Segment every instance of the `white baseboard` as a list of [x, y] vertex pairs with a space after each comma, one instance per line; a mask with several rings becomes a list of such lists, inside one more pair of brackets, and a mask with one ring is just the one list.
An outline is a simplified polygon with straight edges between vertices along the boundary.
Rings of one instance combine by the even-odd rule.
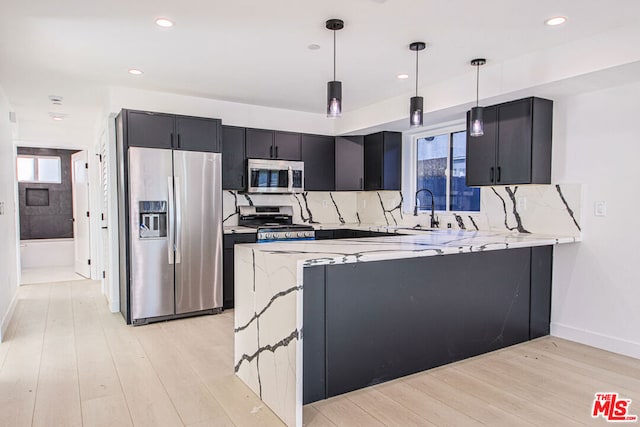
[[109, 304], [109, 308], [112, 313], [116, 313], [120, 311], [119, 301], [110, 301]]
[[640, 343], [626, 340], [602, 334], [587, 330], [552, 322], [550, 326], [551, 335], [605, 350], [624, 355], [640, 359]]
[[16, 291], [14, 294], [10, 304], [6, 313], [2, 319], [2, 323], [0, 325], [0, 343], [4, 341], [6, 331], [13, 316], [17, 302], [18, 298], [17, 297], [18, 292]]

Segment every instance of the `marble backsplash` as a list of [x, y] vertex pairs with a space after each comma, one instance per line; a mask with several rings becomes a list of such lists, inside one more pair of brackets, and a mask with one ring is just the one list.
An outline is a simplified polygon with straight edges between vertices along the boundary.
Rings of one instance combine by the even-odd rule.
[[[564, 235], [578, 237], [580, 233], [581, 187], [578, 183], [555, 185], [533, 185], [485, 187], [481, 191], [481, 211], [477, 213], [462, 212], [438, 213], [439, 228], [498, 231], [528, 232], [532, 233]], [[409, 227], [418, 226], [429, 227], [429, 213], [423, 212], [416, 216], [402, 211], [403, 199], [402, 193], [398, 191], [338, 192], [312, 192], [270, 195], [264, 194], [248, 194], [225, 190], [223, 194], [223, 225], [237, 225], [239, 205], [291, 205], [294, 209], [293, 223], [331, 224], [365, 224]]]

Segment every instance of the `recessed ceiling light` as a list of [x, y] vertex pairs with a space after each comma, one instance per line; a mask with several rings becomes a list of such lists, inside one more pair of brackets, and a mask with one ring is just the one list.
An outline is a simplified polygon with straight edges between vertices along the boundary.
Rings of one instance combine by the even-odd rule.
[[553, 17], [546, 20], [545, 24], [549, 26], [555, 26], [563, 24], [566, 22], [567, 18], [563, 16], [556, 16], [558, 17]]
[[138, 69], [132, 68], [127, 71], [130, 73], [130, 74], [138, 76], [143, 74], [143, 71], [142, 71]]
[[157, 25], [164, 28], [168, 28], [173, 26], [174, 24], [174, 22], [166, 18], [157, 18], [155, 21], [156, 25]]
[[407, 74], [398, 74], [397, 77], [399, 79], [408, 79], [409, 77], [409, 75]]
[[318, 50], [320, 49], [320, 45], [316, 44], [310, 44], [309, 46], [308, 44], [308, 49], [313, 50]]

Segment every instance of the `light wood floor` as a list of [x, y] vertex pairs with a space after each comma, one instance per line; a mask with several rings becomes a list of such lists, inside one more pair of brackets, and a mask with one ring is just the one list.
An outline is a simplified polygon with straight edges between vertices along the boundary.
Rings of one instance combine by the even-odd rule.
[[[281, 422], [233, 373], [233, 313], [179, 320], [133, 328], [125, 325], [119, 314], [109, 313], [96, 281], [71, 282], [22, 286], [19, 291], [19, 301], [5, 341], [0, 346], [0, 426], [282, 426]], [[630, 413], [640, 415], [640, 361], [555, 338], [545, 338], [309, 405], [304, 410], [305, 426], [378, 426], [481, 425], [504, 426], [535, 425], [547, 426], [606, 425], [604, 420], [589, 417], [595, 392], [617, 392], [633, 400]]]

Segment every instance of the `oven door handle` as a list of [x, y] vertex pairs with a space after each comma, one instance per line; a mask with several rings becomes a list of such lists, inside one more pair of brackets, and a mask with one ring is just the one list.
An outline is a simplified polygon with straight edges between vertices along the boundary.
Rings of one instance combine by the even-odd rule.
[[291, 166], [288, 166], [288, 189], [287, 187], [288, 192], [293, 192], [293, 170]]

